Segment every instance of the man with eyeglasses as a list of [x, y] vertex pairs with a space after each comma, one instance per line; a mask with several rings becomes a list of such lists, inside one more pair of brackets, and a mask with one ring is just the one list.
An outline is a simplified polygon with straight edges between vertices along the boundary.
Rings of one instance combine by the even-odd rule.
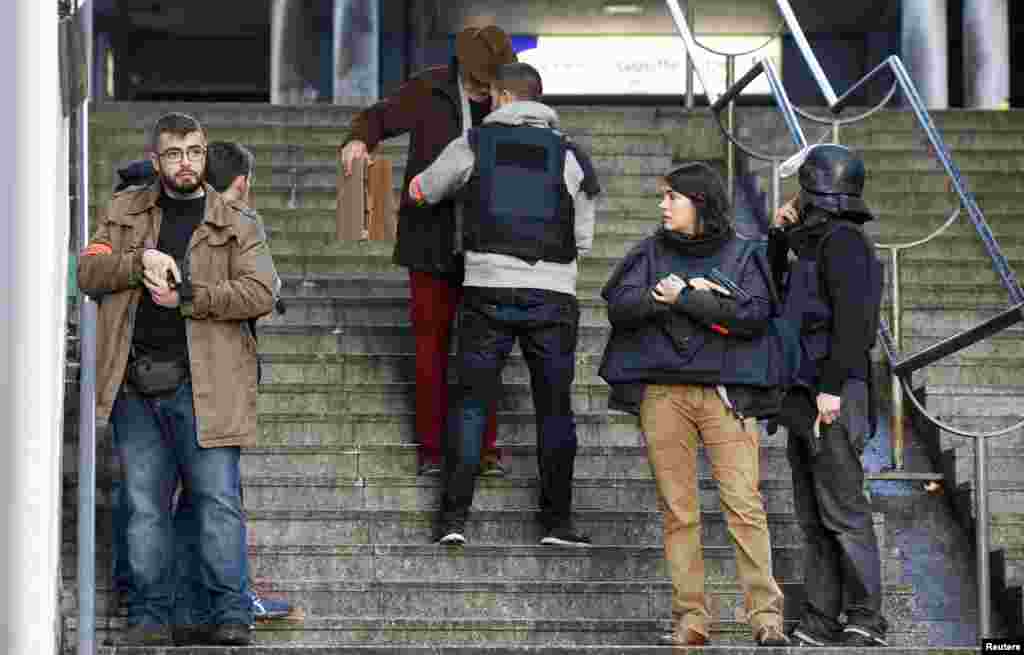
[[252, 607], [249, 600], [245, 540], [245, 519], [240, 500], [240, 448], [256, 443], [257, 346], [246, 321], [273, 311], [275, 271], [262, 227], [203, 182], [206, 162], [206, 135], [199, 122], [187, 114], [171, 113], [156, 120], [149, 145], [158, 180], [147, 187], [132, 187], [116, 194], [77, 265], [80, 288], [99, 302], [97, 329], [97, 422], [111, 424], [114, 449], [122, 464], [127, 520], [116, 538], [126, 545], [128, 566], [127, 623], [122, 645], [172, 645], [174, 530], [171, 514], [172, 496], [180, 482], [195, 503], [200, 535], [198, 555], [211, 606], [206, 644], [243, 645], [251, 642]]

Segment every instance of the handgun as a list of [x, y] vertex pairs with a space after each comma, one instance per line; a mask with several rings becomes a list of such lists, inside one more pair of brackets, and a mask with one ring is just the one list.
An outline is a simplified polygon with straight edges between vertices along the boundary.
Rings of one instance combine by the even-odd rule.
[[738, 300], [742, 302], [750, 299], [750, 295], [729, 278], [717, 268], [712, 268], [709, 274], [707, 274], [707, 279], [726, 289]]

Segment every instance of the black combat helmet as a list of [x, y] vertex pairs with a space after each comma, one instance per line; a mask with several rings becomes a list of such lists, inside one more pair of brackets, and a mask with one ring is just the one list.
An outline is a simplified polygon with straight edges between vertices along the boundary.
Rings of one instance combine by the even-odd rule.
[[814, 206], [834, 215], [842, 215], [846, 218], [862, 223], [874, 218], [861, 197], [865, 179], [865, 169], [863, 160], [848, 148], [835, 144], [818, 144], [807, 149], [798, 170], [798, 178], [801, 189], [800, 202], [801, 206]]

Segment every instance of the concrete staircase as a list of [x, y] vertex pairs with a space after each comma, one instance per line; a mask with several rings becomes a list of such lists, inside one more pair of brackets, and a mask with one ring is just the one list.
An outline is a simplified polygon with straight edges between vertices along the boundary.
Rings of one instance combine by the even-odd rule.
[[[723, 159], [722, 141], [706, 114], [649, 108], [559, 108], [565, 129], [591, 149], [605, 188], [593, 252], [581, 265], [579, 291], [582, 313], [574, 400], [580, 443], [574, 499], [579, 527], [594, 537], [595, 548], [579, 552], [537, 546], [533, 418], [527, 372], [517, 350], [505, 372], [498, 436], [510, 468], [507, 478], [481, 480], [464, 550], [450, 551], [429, 543], [438, 494], [436, 479], [416, 477], [412, 419], [413, 351], [405, 271], [390, 264], [391, 243], [334, 243], [336, 150], [353, 110], [333, 107], [295, 108], [227, 104], [190, 106], [102, 105], [92, 119], [92, 198], [101, 205], [109, 196], [114, 164], [140, 156], [146, 127], [167, 109], [197, 114], [214, 139], [239, 140], [257, 154], [255, 201], [269, 231], [276, 264], [285, 281], [288, 314], [261, 321], [260, 346], [265, 368], [259, 403], [261, 434], [260, 448], [244, 451], [243, 470], [254, 576], [267, 578], [269, 592], [286, 596], [306, 609], [306, 622], [258, 625], [255, 638], [268, 654], [287, 644], [303, 644], [302, 653], [330, 643], [352, 652], [545, 652], [667, 652], [655, 646], [657, 633], [668, 627], [669, 595], [655, 491], [636, 420], [606, 409], [607, 388], [595, 373], [609, 330], [599, 290], [626, 249], [656, 226], [655, 178], [679, 158]], [[969, 231], [957, 229], [946, 239], [907, 256], [904, 266], [906, 348], [915, 349], [985, 315], [1006, 296], [984, 277]], [[908, 176], [918, 163], [907, 153], [917, 147], [899, 112], [862, 128], [871, 177], [869, 202], [881, 213], [880, 241], [919, 239], [923, 225], [940, 223], [952, 205], [937, 176]], [[1020, 388], [1012, 385], [1021, 354], [1011, 338], [1001, 335], [964, 356], [926, 371], [929, 406], [958, 422], [974, 410], [980, 425], [1013, 413]], [[772, 533], [775, 572], [787, 595], [787, 619], [797, 617], [803, 581], [799, 529], [794, 520], [784, 430], [762, 441], [762, 487]], [[750, 646], [749, 629], [735, 618], [741, 601], [730, 543], [706, 463], [702, 462], [701, 492], [707, 579], [715, 599], [714, 644]], [[1011, 175], [987, 171], [997, 147], [1024, 140], [1024, 127], [989, 138], [987, 129], [972, 141], [993, 147], [977, 152], [977, 170], [959, 157], [1004, 248], [1020, 262], [1024, 247], [1011, 252], [1015, 206]], [[883, 547], [890, 642], [898, 647], [942, 646], [931, 639], [950, 618], [928, 615], [891, 550]], [[109, 470], [100, 481], [99, 638], [113, 644], [123, 620], [109, 582]], [[74, 507], [65, 509], [65, 581], [74, 579]], [[994, 502], [994, 526], [1005, 526], [1008, 543], [1022, 544], [1021, 531]], [[396, 139], [381, 148], [396, 162], [396, 186], [402, 179], [405, 139]], [[74, 644], [74, 595], [65, 595], [66, 644]], [[1006, 489], [1007, 507], [1019, 507], [1020, 486]], [[68, 471], [65, 498], [74, 498], [75, 473]], [[884, 545], [887, 531], [880, 513], [875, 524]], [[1000, 393], [1006, 405], [992, 404], [985, 392]], [[1007, 566], [1019, 582], [1023, 566]]]

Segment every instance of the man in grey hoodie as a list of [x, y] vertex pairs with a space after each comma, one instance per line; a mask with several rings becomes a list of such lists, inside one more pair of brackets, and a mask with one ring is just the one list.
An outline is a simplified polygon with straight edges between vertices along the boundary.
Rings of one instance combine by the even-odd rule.
[[461, 244], [465, 252], [465, 290], [459, 311], [460, 373], [461, 398], [447, 433], [438, 542], [450, 545], [465, 544], [465, 524], [472, 501], [486, 410], [501, 391], [501, 370], [517, 339], [530, 372], [535, 411], [540, 485], [538, 518], [542, 529], [542, 545], [589, 546], [589, 539], [574, 530], [571, 513], [572, 478], [577, 441], [570, 391], [574, 379], [579, 310], [576, 296], [577, 256], [591, 249], [596, 204], [584, 188], [594, 189], [567, 140], [559, 133], [557, 112], [538, 101], [543, 91], [539, 72], [525, 63], [500, 66], [490, 89], [495, 110], [484, 119], [482, 126], [451, 142], [432, 165], [411, 180], [408, 194], [416, 204], [434, 204], [459, 194], [465, 207]]

